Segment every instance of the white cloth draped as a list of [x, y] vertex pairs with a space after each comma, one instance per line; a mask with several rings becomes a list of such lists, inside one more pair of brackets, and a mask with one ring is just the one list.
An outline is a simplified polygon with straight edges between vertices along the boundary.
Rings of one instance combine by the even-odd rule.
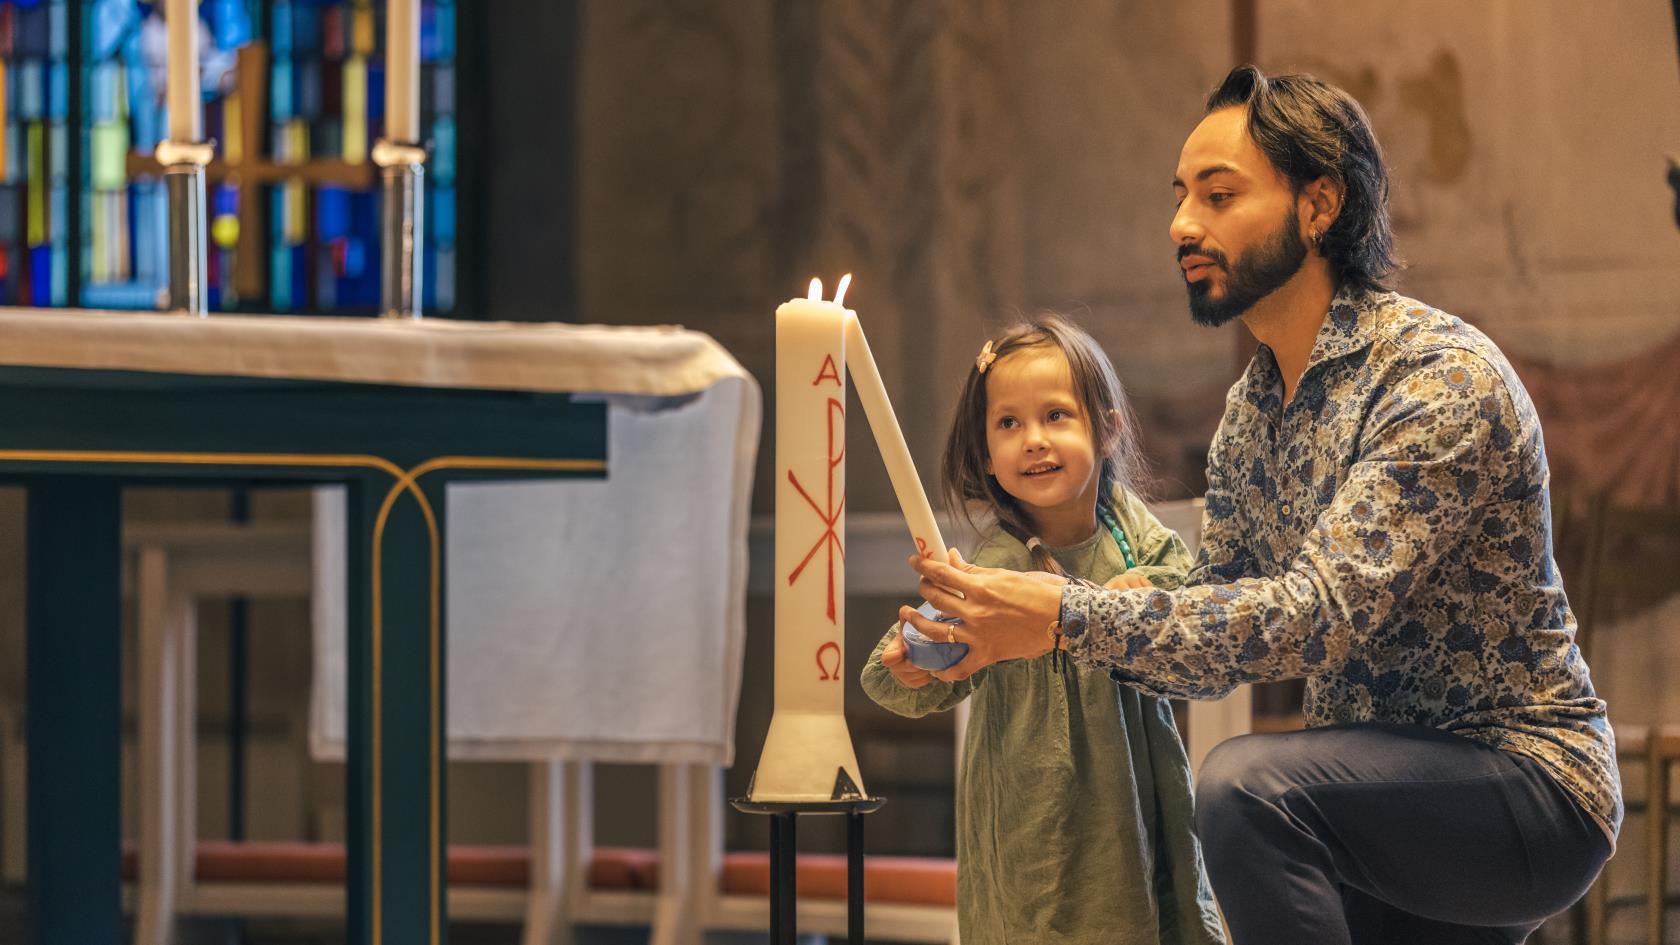
[[[755, 380], [712, 338], [679, 328], [218, 315], [202, 318], [153, 313], [6, 309], [0, 311], [0, 365], [579, 393], [609, 400], [609, 471], [607, 480], [464, 484], [448, 488], [447, 595], [449, 747], [454, 756], [517, 759], [565, 757], [726, 765], [732, 761], [734, 717], [741, 683], [750, 488], [761, 418], [761, 395]], [[345, 656], [343, 507], [341, 495], [317, 502], [313, 748], [323, 756], [343, 756]]]

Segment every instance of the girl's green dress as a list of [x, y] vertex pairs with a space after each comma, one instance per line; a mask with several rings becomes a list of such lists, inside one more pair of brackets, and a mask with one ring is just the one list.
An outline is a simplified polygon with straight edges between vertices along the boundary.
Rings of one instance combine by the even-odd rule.
[[[973, 699], [957, 795], [958, 914], [963, 945], [1002, 943], [1089, 943], [1093, 945], [1207, 945], [1225, 942], [1194, 833], [1189, 764], [1167, 701], [1114, 683], [1106, 673], [1047, 656], [998, 663], [955, 685], [936, 680], [917, 690], [904, 687], [880, 661], [880, 653], [899, 631], [896, 624], [876, 648], [862, 673], [863, 690], [880, 705], [902, 716], [919, 717]], [[1164, 589], [1179, 585], [1191, 563], [1182, 541], [1133, 497], [1117, 493], [1117, 517], [1133, 549], [1136, 572]], [[1088, 541], [1050, 551], [1067, 573], [1101, 583], [1127, 570], [1121, 551], [1108, 529], [1101, 526]], [[973, 564], [1031, 571], [1030, 555], [1022, 543], [995, 529], [974, 553]]]

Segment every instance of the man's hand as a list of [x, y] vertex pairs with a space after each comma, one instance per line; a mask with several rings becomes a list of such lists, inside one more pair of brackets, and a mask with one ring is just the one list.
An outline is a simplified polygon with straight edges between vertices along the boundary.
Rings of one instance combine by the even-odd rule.
[[1112, 578], [1102, 586], [1108, 589], [1135, 589], [1152, 587], [1151, 582], [1145, 576], [1129, 573], [1123, 573]]
[[919, 591], [939, 612], [962, 619], [961, 626], [928, 620], [909, 606], [901, 608], [899, 618], [936, 642], [963, 642], [971, 648], [964, 660], [951, 668], [933, 673], [934, 678], [949, 681], [964, 679], [981, 669], [1001, 660], [1039, 656], [1049, 651], [1052, 640], [1046, 629], [1059, 617], [1061, 591], [1066, 579], [1044, 573], [1030, 574], [1006, 570], [982, 568], [965, 562], [955, 550], [951, 550], [949, 564], [930, 557], [912, 556], [911, 565], [921, 576]]
[[902, 627], [897, 636], [883, 649], [881, 655], [882, 665], [888, 668], [898, 682], [907, 688], [918, 689], [927, 685], [934, 678], [931, 673], [916, 666], [908, 660], [907, 650], [903, 638]]

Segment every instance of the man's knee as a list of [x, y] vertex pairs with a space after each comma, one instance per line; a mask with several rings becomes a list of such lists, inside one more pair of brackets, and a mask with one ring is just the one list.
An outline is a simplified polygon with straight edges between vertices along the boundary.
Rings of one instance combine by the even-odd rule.
[[1279, 752], [1274, 737], [1247, 735], [1227, 740], [1214, 748], [1203, 762], [1196, 780], [1195, 804], [1197, 828], [1205, 843], [1211, 844], [1215, 837], [1231, 837], [1252, 832], [1260, 819], [1275, 815], [1282, 793], [1290, 789], [1277, 766]]

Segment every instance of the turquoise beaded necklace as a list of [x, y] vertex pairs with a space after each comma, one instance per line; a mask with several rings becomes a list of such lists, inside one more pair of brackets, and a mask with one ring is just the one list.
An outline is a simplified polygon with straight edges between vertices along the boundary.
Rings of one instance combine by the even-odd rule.
[[1101, 521], [1106, 525], [1120, 550], [1127, 570], [1136, 567], [1135, 558], [1127, 537], [1114, 512], [1107, 503], [1103, 502], [1097, 504], [1097, 513]]

